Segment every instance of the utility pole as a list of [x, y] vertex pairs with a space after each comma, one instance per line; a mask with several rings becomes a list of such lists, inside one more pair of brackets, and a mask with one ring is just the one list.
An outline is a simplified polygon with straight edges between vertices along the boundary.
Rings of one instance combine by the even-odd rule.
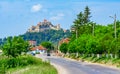
[[93, 24], [93, 37], [94, 35], [94, 22]]
[[72, 26], [71, 29], [72, 32], [75, 32], [75, 36], [77, 40], [78, 36], [78, 26], [76, 25], [74, 26]]
[[114, 19], [114, 28], [115, 40], [117, 38], [116, 29], [116, 13], [113, 18], [111, 15], [110, 17]]
[[78, 29], [76, 27], [76, 40], [78, 37]]
[[[78, 26], [76, 26], [76, 41], [78, 37]], [[78, 52], [77, 50], [76, 57], [78, 57]]]

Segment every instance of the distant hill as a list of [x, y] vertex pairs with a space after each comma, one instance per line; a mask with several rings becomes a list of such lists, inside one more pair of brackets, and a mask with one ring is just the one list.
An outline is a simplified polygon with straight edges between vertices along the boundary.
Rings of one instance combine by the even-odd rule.
[[[56, 26], [55, 26], [50, 22], [46, 20], [42, 21], [44, 22], [40, 22], [35, 26], [30, 27], [25, 34], [19, 35], [19, 36], [23, 37], [24, 40], [35, 40], [37, 43], [38, 46], [41, 42], [45, 41], [49, 41], [55, 44], [60, 40], [63, 38], [69, 37], [70, 35], [70, 30], [62, 30], [64, 29], [60, 28], [60, 24], [59, 24]], [[0, 45], [4, 43], [6, 40], [6, 38], [2, 38], [4, 39], [0, 39]], [[9, 37], [12, 38], [12, 36]]]
[[55, 30], [51, 29], [52, 30], [45, 30], [41, 32], [28, 32], [22, 35], [19, 36], [23, 37], [24, 40], [33, 40], [37, 41], [37, 44], [39, 44], [44, 41], [49, 41], [53, 43], [56, 43], [63, 38], [69, 37], [70, 35], [70, 31], [68, 30], [64, 31], [63, 29], [59, 30]]
[[50, 22], [45, 19], [44, 20], [43, 22], [40, 22], [35, 26], [30, 27], [25, 34], [21, 35], [19, 35], [25, 39], [23, 40], [33, 40], [37, 41], [37, 44], [39, 44], [44, 41], [49, 41], [53, 43], [57, 43], [60, 39], [65, 38], [70, 36], [70, 31], [68, 30], [62, 30], [64, 29], [60, 28], [60, 24], [56, 25], [57, 26], [54, 25]]

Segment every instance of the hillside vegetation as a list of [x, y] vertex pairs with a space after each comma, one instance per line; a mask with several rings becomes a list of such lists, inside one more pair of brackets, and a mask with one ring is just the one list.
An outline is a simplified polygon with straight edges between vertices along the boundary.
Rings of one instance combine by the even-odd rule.
[[[66, 32], [63, 31], [63, 29], [59, 30], [54, 30], [50, 29], [52, 30], [46, 30], [42, 32], [26, 32], [25, 34], [19, 35], [21, 37], [25, 40], [33, 40], [37, 41], [38, 46], [41, 42], [43, 42], [48, 41], [54, 43], [55, 44], [60, 40], [63, 38], [70, 37], [71, 34], [69, 30], [66, 30]], [[6, 38], [2, 38], [4, 39], [0, 39], [0, 44], [3, 44], [6, 40]], [[12, 39], [11, 35], [10, 38]]]

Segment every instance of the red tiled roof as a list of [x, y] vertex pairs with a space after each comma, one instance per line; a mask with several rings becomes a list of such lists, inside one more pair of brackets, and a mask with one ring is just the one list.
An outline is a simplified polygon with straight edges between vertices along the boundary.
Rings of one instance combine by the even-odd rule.
[[35, 49], [42, 50], [46, 50], [46, 48], [45, 48], [41, 45], [39, 46], [37, 46], [30, 49], [33, 50], [37, 50]]
[[65, 43], [69, 43], [70, 39], [68, 38], [64, 38], [66, 39], [62, 39], [59, 43], [60, 44]]
[[36, 47], [34, 47], [29, 50], [36, 50]]
[[63, 41], [65, 43], [67, 43], [71, 40], [69, 38], [65, 38]]
[[45, 48], [41, 45], [36, 47], [38, 48], [36, 49], [42, 50], [46, 50], [46, 48]]

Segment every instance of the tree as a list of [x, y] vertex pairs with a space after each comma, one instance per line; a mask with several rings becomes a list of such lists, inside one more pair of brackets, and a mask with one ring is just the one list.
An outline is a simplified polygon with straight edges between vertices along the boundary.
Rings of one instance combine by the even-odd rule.
[[69, 44], [65, 43], [62, 43], [60, 46], [60, 51], [64, 53], [67, 53], [68, 48], [67, 45]]
[[12, 47], [12, 42], [8, 36], [7, 41], [3, 46], [2, 49], [5, 55], [9, 57], [12, 53], [11, 51]]
[[[77, 32], [72, 34], [76, 34], [76, 38], [77, 38], [82, 34], [85, 32], [87, 33], [88, 32], [88, 33], [92, 31], [88, 31], [91, 30], [91, 27], [93, 27], [89, 25], [90, 21], [90, 16], [91, 18], [90, 13], [91, 15], [90, 10], [88, 6], [86, 6], [84, 12], [85, 13], [81, 12], [77, 15], [77, 19], [75, 19], [73, 23], [74, 23], [74, 26], [73, 27], [75, 28], [75, 32]], [[92, 25], [92, 24], [91, 23], [91, 25]]]
[[0, 44], [1, 46], [3, 42], [1, 38], [0, 39]]
[[46, 49], [47, 47], [47, 51], [48, 53], [52, 50], [54, 50], [54, 45], [53, 47], [52, 43], [48, 42], [42, 42], [41, 45], [45, 47]]
[[77, 20], [76, 18], [74, 22], [73, 21], [74, 24], [79, 26], [84, 25], [85, 25], [85, 24], [90, 22], [90, 16], [91, 18], [90, 14], [91, 14], [90, 10], [88, 6], [86, 6], [83, 14], [81, 11], [77, 16]]
[[26, 52], [27, 51], [29, 46], [28, 42], [24, 41], [21, 37], [15, 37], [11, 39], [9, 36], [7, 39], [7, 41], [2, 47], [3, 53], [9, 57], [16, 57], [20, 55], [21, 55], [22, 52]]
[[84, 23], [86, 23], [90, 22], [90, 16], [91, 18], [90, 14], [91, 14], [90, 10], [88, 6], [86, 6], [84, 12]]
[[83, 19], [84, 21], [84, 17], [82, 12], [81, 12], [77, 15], [77, 19], [75, 19], [74, 23], [73, 21], [74, 25], [73, 27], [75, 28], [75, 33], [76, 31], [75, 35], [76, 33], [76, 38], [78, 38], [78, 36], [79, 36], [81, 31], [80, 30], [80, 29], [82, 26], [84, 22]]
[[76, 25], [77, 23], [79, 27], [80, 26], [84, 24], [84, 15], [81, 11], [77, 16], [77, 20], [76, 18], [74, 22]]

